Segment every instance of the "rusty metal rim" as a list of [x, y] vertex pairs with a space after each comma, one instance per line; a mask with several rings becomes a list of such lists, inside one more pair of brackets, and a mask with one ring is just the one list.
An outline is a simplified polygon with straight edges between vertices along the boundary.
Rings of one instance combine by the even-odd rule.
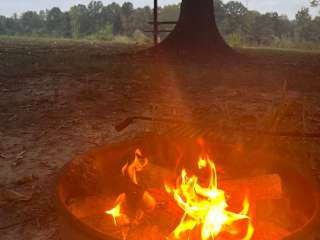
[[[69, 168], [73, 160], [71, 160], [63, 166], [57, 178], [56, 183], [55, 194], [54, 198], [55, 204], [58, 214], [59, 217], [63, 217], [66, 220], [79, 231], [84, 234], [91, 238], [98, 240], [118, 240], [110, 236], [104, 234], [90, 227], [72, 214], [71, 213], [65, 203], [62, 201], [59, 189], [60, 185], [61, 185], [62, 179]], [[144, 140], [142, 138], [138, 138], [134, 140], [128, 140], [124, 142], [110, 144], [107, 149], [111, 149], [114, 148], [123, 144], [133, 144], [134, 141]], [[87, 154], [95, 150], [99, 150], [103, 147], [98, 147], [84, 154]]]
[[306, 235], [310, 233], [315, 227], [319, 223], [320, 211], [320, 194], [318, 184], [314, 176], [309, 172], [309, 177], [306, 177], [307, 172], [306, 174], [299, 173], [307, 180], [308, 184], [311, 188], [315, 206], [314, 209], [312, 216], [309, 219], [304, 225], [297, 229], [293, 231], [292, 231], [290, 235], [282, 239], [283, 240], [298, 240], [305, 239]]
[[[69, 210], [65, 203], [61, 199], [59, 188], [61, 184], [62, 179], [69, 167], [73, 160], [65, 164], [61, 170], [58, 176], [56, 181], [55, 196], [54, 195], [55, 205], [60, 218], [62, 217], [75, 227], [79, 231], [92, 238], [98, 240], [117, 240], [117, 239], [93, 229], [73, 215]], [[312, 190], [312, 194], [315, 201], [315, 208], [313, 214], [305, 224], [299, 228], [291, 232], [290, 235], [281, 240], [295, 240], [304, 239], [307, 234], [320, 222], [318, 218], [320, 217], [320, 194], [317, 183], [315, 178], [312, 174], [307, 177], [303, 174], [304, 177], [307, 181]], [[134, 143], [138, 143], [146, 139], [144, 137], [140, 137], [132, 140], [128, 140], [123, 142], [110, 144], [107, 149], [112, 149], [118, 146], [127, 145], [133, 145]], [[101, 149], [102, 147], [98, 147], [84, 154], [88, 154], [92, 151]], [[296, 171], [298, 170], [293, 167], [289, 166], [290, 167]], [[105, 146], [103, 148], [106, 149]]]
[[116, 239], [101, 233], [95, 230], [87, 225], [79, 219], [72, 214], [71, 214], [66, 205], [61, 199], [60, 193], [59, 190], [60, 183], [63, 176], [66, 172], [67, 171], [70, 164], [70, 162], [69, 162], [62, 168], [61, 172], [58, 177], [56, 190], [55, 195], [55, 203], [56, 209], [58, 213], [58, 217], [61, 217], [69, 223], [73, 227], [74, 227], [80, 232], [86, 235], [91, 238], [99, 240], [116, 240]]

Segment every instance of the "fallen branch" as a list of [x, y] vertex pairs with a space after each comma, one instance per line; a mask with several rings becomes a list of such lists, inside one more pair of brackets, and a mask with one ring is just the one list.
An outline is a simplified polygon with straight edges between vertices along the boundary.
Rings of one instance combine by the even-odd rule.
[[119, 132], [123, 130], [129, 126], [129, 125], [133, 124], [135, 120], [139, 120], [150, 121], [156, 122], [173, 123], [187, 123], [183, 120], [174, 119], [160, 118], [156, 118], [141, 116], [133, 116], [135, 117], [130, 117], [126, 119], [120, 123], [115, 126], [115, 129]]

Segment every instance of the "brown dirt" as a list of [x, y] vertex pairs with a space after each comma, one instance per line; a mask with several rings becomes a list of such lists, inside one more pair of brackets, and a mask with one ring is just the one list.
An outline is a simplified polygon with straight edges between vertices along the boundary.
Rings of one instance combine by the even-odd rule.
[[[145, 122], [138, 122], [121, 133], [115, 132], [113, 125], [129, 116], [140, 115], [196, 119], [205, 117], [208, 122], [217, 122], [217, 127], [226, 126], [234, 126], [251, 130], [272, 129], [291, 131], [320, 132], [320, 73], [320, 55], [313, 53], [291, 52], [264, 50], [241, 50], [249, 57], [250, 61], [225, 63], [191, 64], [182, 59], [179, 63], [170, 59], [163, 62], [125, 57], [114, 57], [113, 53], [136, 50], [138, 46], [82, 45], [62, 45], [0, 42], [0, 235], [2, 240], [21, 239], [59, 239], [57, 229], [56, 215], [53, 202], [54, 182], [60, 168], [69, 160], [93, 147], [130, 138], [148, 131], [156, 131], [169, 126]], [[320, 174], [319, 140], [285, 139], [273, 139], [273, 143], [282, 147], [285, 159], [293, 156], [306, 166], [312, 168], [315, 174]], [[240, 133], [236, 138], [226, 140], [238, 143], [243, 140]]]

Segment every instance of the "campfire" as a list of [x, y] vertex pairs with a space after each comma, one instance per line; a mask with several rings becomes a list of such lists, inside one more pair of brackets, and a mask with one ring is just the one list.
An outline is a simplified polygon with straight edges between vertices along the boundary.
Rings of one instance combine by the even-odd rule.
[[[201, 139], [196, 141], [177, 139], [154, 135], [91, 151], [86, 155], [70, 162], [65, 168], [58, 185], [57, 199], [61, 215], [61, 239], [154, 239], [211, 240], [288, 239], [302, 233], [313, 221], [318, 208], [317, 197], [311, 182], [295, 168], [275, 162], [272, 168], [260, 166], [253, 171], [249, 166], [244, 165], [239, 174], [228, 166], [228, 160], [219, 160], [221, 148]], [[304, 204], [306, 196], [310, 204]], [[304, 188], [303, 196], [298, 192]], [[262, 170], [258, 175], [256, 169]]]
[[[177, 184], [176, 188], [165, 184], [164, 187], [176, 202], [178, 207], [183, 211], [183, 215], [178, 226], [174, 230], [166, 239], [200, 239], [196, 233], [198, 228], [201, 229], [201, 239], [205, 240], [214, 239], [222, 234], [235, 235], [245, 235], [240, 239], [248, 240], [252, 237], [254, 230], [249, 213], [249, 203], [246, 196], [243, 203], [243, 208], [238, 214], [228, 210], [228, 205], [225, 192], [218, 187], [216, 167], [207, 154], [203, 154], [198, 161], [198, 168], [207, 170], [209, 174], [206, 188], [200, 185], [198, 176], [188, 176], [186, 169], [182, 169], [181, 176], [176, 180]], [[117, 198], [115, 207], [105, 212], [112, 216], [116, 226], [126, 225], [131, 223], [130, 217], [126, 213], [123, 207], [126, 201], [126, 193], [122, 193]], [[122, 175], [128, 174], [133, 183], [138, 185], [137, 176], [137, 172], [142, 171], [144, 167], [148, 164], [148, 159], [143, 157], [139, 148], [135, 153], [135, 158], [129, 166], [128, 162], [122, 169]], [[141, 197], [145, 209], [153, 210], [160, 199], [156, 199], [147, 191], [145, 191]], [[246, 230], [237, 229], [237, 222], [246, 221]], [[144, 212], [140, 211], [140, 219]]]

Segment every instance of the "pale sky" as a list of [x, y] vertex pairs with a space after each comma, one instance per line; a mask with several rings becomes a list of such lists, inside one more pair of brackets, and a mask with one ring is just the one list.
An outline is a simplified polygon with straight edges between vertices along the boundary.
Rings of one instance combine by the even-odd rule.
[[[37, 11], [56, 6], [59, 7], [63, 10], [68, 10], [72, 6], [78, 4], [87, 4], [92, 0], [0, 0], [0, 15], [11, 16], [14, 12], [19, 13], [23, 12], [27, 10], [33, 10]], [[290, 19], [294, 18], [296, 12], [302, 7], [309, 7], [309, 0], [238, 0], [248, 7], [251, 10], [257, 10], [264, 13], [265, 12], [276, 11], [281, 14], [285, 14], [289, 16]], [[130, 0], [134, 5], [135, 7], [139, 7], [153, 4], [153, 0]], [[166, 5], [172, 3], [178, 3], [178, 0], [159, 0], [159, 5]], [[103, 4], [108, 4], [114, 1], [120, 4], [126, 0], [102, 0]], [[319, 13], [320, 9], [312, 9], [312, 14], [315, 15]], [[229, 0], [224, 0], [222, 1], [226, 2]]]

